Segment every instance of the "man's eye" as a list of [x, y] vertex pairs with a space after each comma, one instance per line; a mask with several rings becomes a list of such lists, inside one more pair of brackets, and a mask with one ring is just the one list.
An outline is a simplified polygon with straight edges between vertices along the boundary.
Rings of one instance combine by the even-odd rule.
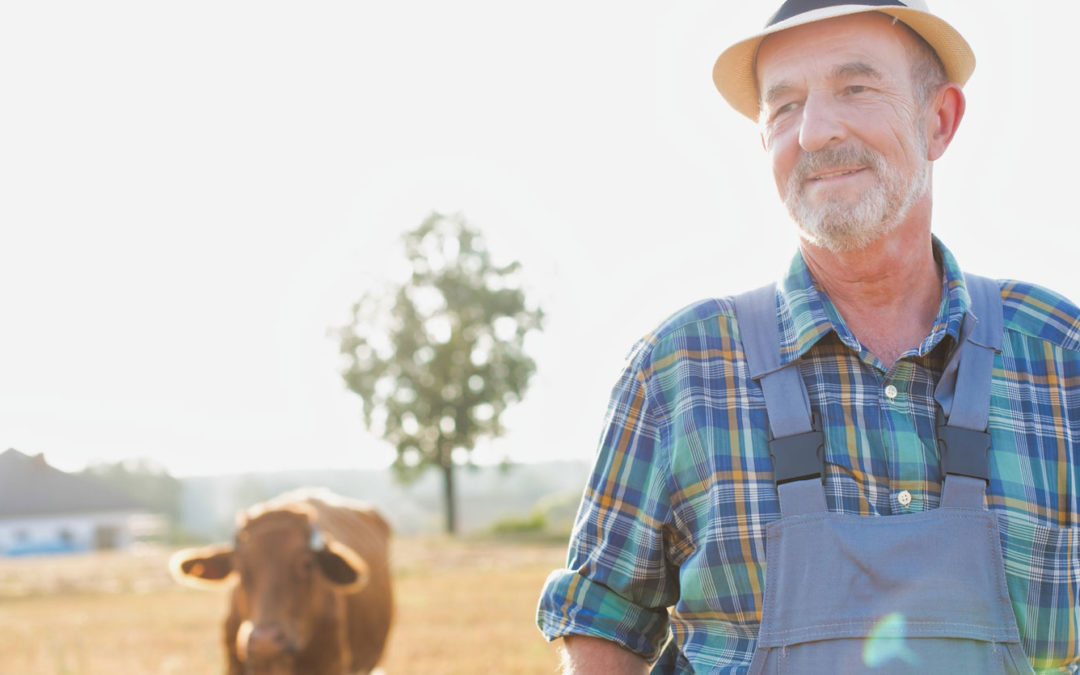
[[851, 85], [847, 87], [847, 93], [852, 94], [856, 94], [861, 93], [867, 90], [867, 87], [863, 85]]
[[774, 110], [773, 117], [774, 118], [792, 111], [797, 107], [797, 103], [791, 102], [778, 107]]

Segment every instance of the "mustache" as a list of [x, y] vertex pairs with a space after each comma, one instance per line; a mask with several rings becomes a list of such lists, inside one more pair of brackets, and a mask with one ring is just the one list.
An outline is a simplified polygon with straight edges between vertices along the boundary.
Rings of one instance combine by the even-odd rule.
[[880, 174], [884, 166], [884, 160], [881, 155], [865, 147], [840, 146], [825, 148], [812, 152], [802, 153], [795, 165], [790, 175], [791, 185], [801, 185], [814, 173], [840, 166], [860, 165], [869, 167], [876, 172]]

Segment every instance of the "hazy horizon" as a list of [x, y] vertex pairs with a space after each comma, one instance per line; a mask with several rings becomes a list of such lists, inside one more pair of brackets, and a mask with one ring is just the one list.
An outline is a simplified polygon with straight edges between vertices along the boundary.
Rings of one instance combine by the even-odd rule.
[[[674, 311], [700, 298], [734, 293], [779, 277], [796, 248], [795, 232], [778, 200], [754, 124], [728, 109], [709, 79], [713, 61], [724, 46], [762, 25], [772, 6], [711, 1], [554, 3], [531, 7], [491, 1], [323, 4], [317, 7], [261, 2], [158, 4], [108, 1], [13, 4], [0, 9], [6, 123], [3, 130], [0, 271], [0, 447], [38, 454], [62, 470], [79, 470], [88, 462], [150, 457], [178, 476], [245, 471], [385, 467], [393, 451], [362, 428], [359, 399], [344, 388], [331, 328], [348, 320], [349, 307], [364, 291], [400, 274], [401, 236], [435, 210], [460, 214], [484, 233], [496, 257], [521, 261], [528, 290], [547, 313], [546, 331], [535, 341], [536, 376], [525, 400], [506, 415], [507, 437], [477, 449], [477, 462], [592, 458], [612, 384], [632, 343]], [[1080, 302], [1080, 279], [1073, 272], [1079, 242], [1071, 200], [1080, 140], [1058, 118], [1080, 95], [1063, 81], [1075, 59], [1068, 36], [1080, 8], [1061, 2], [1033, 5], [932, 0], [931, 6], [968, 38], [978, 59], [959, 136], [935, 168], [935, 230], [967, 270], [1040, 283]]]

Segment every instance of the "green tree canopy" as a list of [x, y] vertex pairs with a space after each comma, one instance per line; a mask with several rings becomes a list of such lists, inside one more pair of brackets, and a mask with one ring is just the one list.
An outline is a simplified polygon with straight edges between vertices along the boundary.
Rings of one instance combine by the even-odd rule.
[[517, 262], [496, 266], [479, 232], [470, 228], [462, 217], [433, 213], [416, 229], [404, 235], [405, 254], [412, 272], [409, 282], [364, 295], [353, 307], [351, 323], [337, 330], [346, 364], [342, 374], [348, 387], [362, 398], [365, 425], [394, 445], [397, 453], [393, 467], [401, 480], [410, 481], [432, 466], [442, 471], [447, 532], [457, 531], [454, 466], [467, 460], [479, 437], [498, 437], [505, 431], [499, 420], [506, 408], [522, 399], [536, 364], [523, 348], [528, 333], [542, 329], [543, 312], [528, 303], [518, 277], [520, 266]]

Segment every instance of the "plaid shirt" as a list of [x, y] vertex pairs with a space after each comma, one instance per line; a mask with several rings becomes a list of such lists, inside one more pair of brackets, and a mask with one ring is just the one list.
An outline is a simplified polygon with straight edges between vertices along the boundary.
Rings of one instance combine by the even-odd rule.
[[[780, 516], [767, 447], [767, 421], [761, 389], [749, 378], [731, 298], [699, 302], [676, 314], [637, 344], [613, 393], [593, 474], [585, 491], [570, 545], [567, 569], [554, 571], [544, 586], [537, 621], [548, 640], [574, 633], [610, 639], [649, 659], [656, 658], [671, 632], [657, 671], [745, 672], [753, 654], [760, 621], [765, 562], [765, 527]], [[1080, 310], [1063, 298], [1035, 285], [1003, 281], [1004, 347], [995, 358], [989, 421], [992, 443], [988, 506], [998, 513], [1007, 583], [1024, 647], [1035, 668], [1079, 665], [1080, 651]], [[814, 411], [826, 434], [826, 492], [829, 511], [874, 517], [937, 508], [941, 487], [935, 431], [934, 389], [970, 302], [960, 270], [950, 253], [935, 239], [935, 250], [944, 273], [941, 307], [931, 333], [890, 369], [860, 345], [827, 297], [816, 287], [800, 254], [796, 256], [781, 286], [781, 359], [786, 363], [798, 358]], [[897, 497], [904, 491], [912, 498], [905, 507]]]

